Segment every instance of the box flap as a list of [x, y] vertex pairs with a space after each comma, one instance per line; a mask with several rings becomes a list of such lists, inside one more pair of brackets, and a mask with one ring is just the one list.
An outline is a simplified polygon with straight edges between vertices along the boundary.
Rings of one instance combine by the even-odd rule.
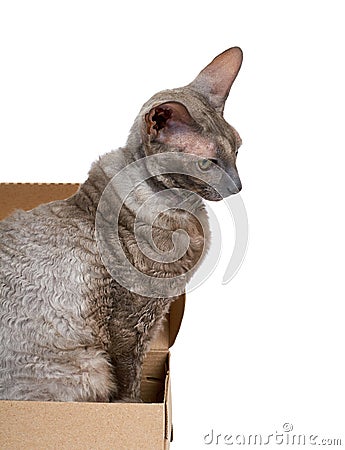
[[[56, 200], [61, 200], [70, 197], [77, 191], [79, 184], [75, 183], [0, 183], [0, 220], [8, 216], [16, 209], [20, 209], [29, 210], [41, 204]], [[167, 349], [173, 345], [179, 330], [183, 316], [185, 303], [185, 295], [183, 294], [172, 303], [169, 315], [162, 328], [151, 347], [154, 350]]]

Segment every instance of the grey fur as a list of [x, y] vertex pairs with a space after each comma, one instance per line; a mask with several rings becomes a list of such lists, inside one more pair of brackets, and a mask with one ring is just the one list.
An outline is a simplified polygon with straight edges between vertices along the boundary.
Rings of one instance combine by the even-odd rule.
[[[168, 151], [194, 153], [209, 159], [211, 151], [215, 152], [221, 166], [235, 177], [236, 193], [240, 188], [235, 162], [240, 139], [236, 131], [223, 120], [222, 113], [225, 100], [240, 67], [242, 55], [237, 48], [226, 51], [213, 61], [189, 86], [157, 94], [144, 105], [131, 130], [126, 146], [103, 156], [93, 164], [87, 180], [71, 198], [42, 205], [28, 212], [18, 211], [0, 223], [0, 399], [59, 401], [140, 401], [140, 382], [142, 361], [152, 339], [158, 329], [174, 298], [143, 297], [122, 287], [110, 275], [103, 263], [95, 237], [95, 216], [102, 193], [114, 175], [122, 168], [149, 155]], [[133, 234], [133, 222], [137, 211], [127, 207], [121, 210], [120, 240], [127, 256], [135, 267], [150, 275], [171, 277], [188, 272], [188, 278], [198, 266], [205, 247], [209, 246], [209, 231], [204, 205], [199, 195], [207, 199], [220, 200], [215, 193], [184, 178], [164, 175], [153, 182], [143, 182], [138, 200], [139, 204], [152, 194], [170, 187], [186, 188], [195, 192], [195, 216], [176, 209], [161, 215], [156, 225], [153, 237], [161, 251], [171, 250], [171, 232], [183, 228], [190, 237], [190, 246], [185, 255], [174, 263], [158, 263], [142, 256]], [[157, 129], [154, 112], [156, 107], [173, 102], [168, 108], [176, 109], [170, 123], [176, 119], [177, 127]], [[110, 210], [119, 201], [115, 192], [108, 206]], [[224, 79], [223, 85], [212, 87], [214, 78]], [[208, 154], [203, 155], [206, 146]]]

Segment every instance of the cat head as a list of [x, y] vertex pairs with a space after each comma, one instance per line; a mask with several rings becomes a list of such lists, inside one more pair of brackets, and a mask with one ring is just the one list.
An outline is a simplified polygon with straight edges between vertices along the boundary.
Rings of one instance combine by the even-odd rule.
[[143, 107], [139, 115], [141, 139], [146, 156], [169, 152], [179, 153], [179, 157], [194, 155], [193, 171], [190, 167], [191, 158], [186, 158], [186, 174], [179, 174], [161, 175], [160, 180], [167, 188], [178, 187], [195, 192], [207, 200], [219, 200], [229, 195], [237, 193], [241, 190], [241, 183], [236, 166], [237, 153], [241, 143], [241, 138], [235, 129], [225, 121], [223, 114], [225, 103], [232, 85], [240, 69], [242, 61], [242, 51], [237, 46], [227, 50], [218, 56], [200, 72], [198, 76], [188, 85], [184, 87], [160, 92], [152, 97]]

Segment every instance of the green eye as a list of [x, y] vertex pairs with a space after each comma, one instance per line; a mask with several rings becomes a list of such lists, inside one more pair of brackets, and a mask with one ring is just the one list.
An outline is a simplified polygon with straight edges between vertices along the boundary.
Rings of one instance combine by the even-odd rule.
[[210, 169], [213, 163], [212, 160], [208, 159], [201, 159], [197, 161], [198, 166], [201, 170], [205, 171]]

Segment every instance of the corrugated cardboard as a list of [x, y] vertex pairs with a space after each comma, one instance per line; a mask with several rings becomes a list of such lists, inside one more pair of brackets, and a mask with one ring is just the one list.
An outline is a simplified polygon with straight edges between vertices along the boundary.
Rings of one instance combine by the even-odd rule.
[[[122, 450], [150, 450], [169, 449], [172, 428], [171, 421], [171, 402], [169, 348], [175, 341], [183, 315], [185, 298], [182, 296], [174, 302], [161, 330], [145, 359], [141, 386], [143, 403], [77, 403], [0, 401], [0, 449], [111, 449]], [[0, 183], [0, 221], [18, 208], [28, 210], [42, 203], [71, 196], [78, 189], [78, 184], [30, 184]]]

